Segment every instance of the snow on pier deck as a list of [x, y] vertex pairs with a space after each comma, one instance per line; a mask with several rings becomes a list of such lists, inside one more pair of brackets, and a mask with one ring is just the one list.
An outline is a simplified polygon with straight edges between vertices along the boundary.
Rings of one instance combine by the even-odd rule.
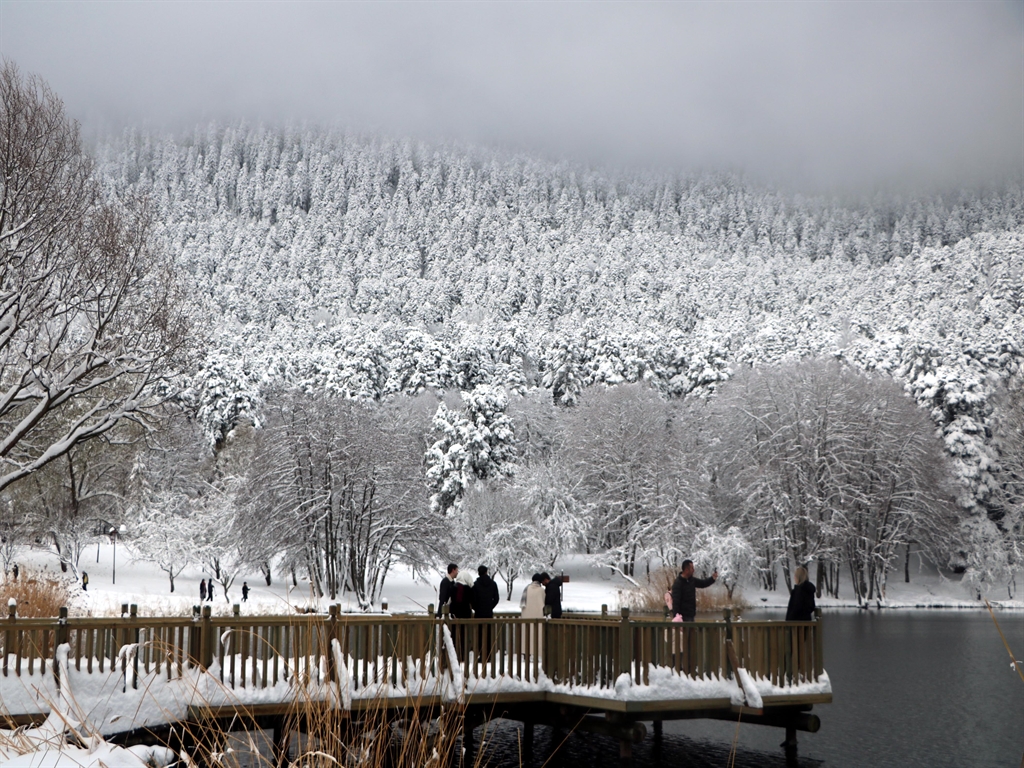
[[270, 617], [212, 617], [208, 608], [194, 618], [143, 618], [131, 611], [120, 619], [69, 618], [51, 619], [8, 619], [0, 624], [0, 719], [11, 725], [40, 720], [53, 710], [68, 712], [105, 735], [158, 726], [203, 715], [283, 713], [296, 705], [326, 706], [356, 713], [365, 708], [425, 709], [455, 703], [514, 712], [515, 707], [556, 705], [633, 721], [738, 713], [774, 724], [783, 713], [792, 714], [831, 700], [831, 686], [823, 668], [822, 625], [818, 622], [719, 621], [684, 624], [633, 618], [625, 608], [619, 616], [577, 615], [552, 621], [504, 617], [487, 620], [453, 620], [432, 615], [350, 615], [331, 605], [329, 614]]

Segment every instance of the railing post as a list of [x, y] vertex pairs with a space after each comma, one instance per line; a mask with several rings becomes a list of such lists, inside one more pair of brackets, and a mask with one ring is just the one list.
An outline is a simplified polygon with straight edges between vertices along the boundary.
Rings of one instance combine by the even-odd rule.
[[333, 645], [337, 635], [339, 608], [339, 604], [333, 603], [328, 608], [329, 616], [327, 626], [326, 647], [327, 659], [328, 681], [333, 682], [338, 681], [338, 675], [335, 662]]
[[3, 677], [8, 676], [9, 670], [9, 657], [14, 647], [14, 626], [17, 620], [17, 600], [13, 597], [8, 600], [8, 607], [7, 628], [5, 632], [5, 643], [2, 663]]
[[726, 649], [725, 658], [725, 678], [728, 679], [733, 673], [731, 658], [731, 654], [728, 653], [728, 649], [731, 648], [733, 637], [733, 629], [731, 619], [732, 609], [727, 607], [723, 611], [725, 623], [725, 644]]
[[601, 614], [602, 618], [607, 618], [608, 614], [608, 605], [606, 604], [602, 604], [601, 607]]
[[57, 626], [55, 631], [53, 671], [57, 691], [60, 691], [61, 685], [60, 670], [58, 660], [59, 651], [58, 653], [59, 646], [68, 642], [68, 630], [67, 626], [68, 610], [66, 606], [59, 607], [59, 616]]
[[[435, 666], [436, 664], [435, 674], [440, 675], [440, 664], [438, 660], [437, 636], [438, 628], [436, 622], [435, 607], [433, 603], [429, 603], [427, 607], [427, 614], [429, 619], [427, 644], [427, 653]], [[430, 671], [425, 668], [423, 673], [426, 674]]]
[[129, 606], [129, 621], [131, 625], [129, 630], [130, 634], [130, 640], [135, 646], [135, 651], [132, 655], [133, 681], [133, 688], [138, 689], [138, 660], [141, 650], [139, 646], [140, 635], [140, 631], [137, 624], [138, 614], [138, 607], [136, 603]]
[[815, 681], [818, 680], [823, 672], [823, 648], [824, 644], [823, 629], [823, 617], [821, 609], [817, 608], [815, 612], [816, 618], [816, 625], [814, 629], [815, 639]]
[[214, 632], [212, 625], [212, 613], [211, 606], [205, 605], [202, 609], [202, 620], [200, 626], [200, 665], [204, 670], [208, 670], [212, 665], [214, 654], [215, 641]]
[[188, 664], [190, 668], [198, 666], [200, 662], [201, 652], [201, 609], [200, 605], [193, 605], [192, 610], [192, 625], [189, 632], [188, 641]]
[[627, 673], [631, 675], [633, 658], [632, 628], [630, 622], [630, 611], [628, 607], [622, 607], [620, 613], [621, 617], [619, 631], [619, 674]]

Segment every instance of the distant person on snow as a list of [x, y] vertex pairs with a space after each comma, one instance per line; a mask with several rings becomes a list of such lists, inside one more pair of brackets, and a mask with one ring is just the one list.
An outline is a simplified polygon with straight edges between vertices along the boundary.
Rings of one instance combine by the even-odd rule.
[[795, 584], [791, 592], [786, 615], [786, 621], [809, 621], [813, 620], [816, 607], [815, 600], [816, 589], [814, 584], [808, 580], [808, 572], [805, 567], [801, 566], [794, 571]]
[[243, 582], [241, 590], [242, 594], [242, 601], [245, 602], [248, 600], [249, 590], [249, 586], [248, 588], [247, 582]]
[[82, 574], [82, 585], [83, 591], [87, 591], [89, 580], [88, 574], [83, 571]]
[[213, 579], [210, 579], [207, 586], [207, 599], [212, 602], [214, 598], [214, 584]]
[[688, 559], [683, 561], [680, 572], [673, 584], [671, 592], [672, 603], [673, 621], [694, 622], [696, 613], [696, 589], [706, 588], [715, 583], [718, 575], [717, 569], [708, 579], [700, 579], [694, 578], [694, 566], [692, 560]]
[[12, 570], [13, 576], [13, 580], [17, 582], [19, 575], [19, 567], [17, 563], [15, 563]]
[[207, 588], [206, 581], [204, 578], [200, 583], [199, 587], [201, 602], [206, 600], [207, 596]]

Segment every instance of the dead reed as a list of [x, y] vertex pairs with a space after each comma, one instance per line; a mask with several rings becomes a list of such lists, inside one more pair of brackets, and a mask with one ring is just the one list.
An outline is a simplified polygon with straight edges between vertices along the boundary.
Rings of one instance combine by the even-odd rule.
[[11, 598], [17, 601], [17, 615], [22, 618], [45, 618], [58, 616], [60, 607], [68, 605], [71, 597], [69, 581], [27, 570], [21, 569], [18, 580], [8, 574], [0, 584], [0, 597], [4, 606], [8, 605]]

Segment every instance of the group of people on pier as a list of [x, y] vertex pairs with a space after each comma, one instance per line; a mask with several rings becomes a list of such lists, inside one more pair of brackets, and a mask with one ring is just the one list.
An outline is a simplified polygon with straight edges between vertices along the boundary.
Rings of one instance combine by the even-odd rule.
[[[494, 610], [500, 600], [497, 584], [489, 577], [487, 566], [479, 565], [476, 580], [468, 571], [462, 571], [456, 563], [449, 563], [439, 589], [439, 613], [447, 606], [451, 616], [458, 618], [493, 618]], [[533, 574], [530, 582], [524, 589], [520, 602], [521, 616], [525, 618], [543, 618], [546, 614], [553, 618], [562, 618], [562, 587], [570, 578], [563, 575], [552, 578], [547, 572]], [[665, 600], [673, 622], [694, 622], [696, 615], [696, 590], [710, 587], [719, 577], [716, 569], [709, 578], [696, 578], [693, 560], [685, 559]], [[794, 571], [795, 583], [791, 593], [786, 616], [786, 621], [811, 621], [815, 612], [815, 585], [808, 580], [808, 570], [802, 566]]]

